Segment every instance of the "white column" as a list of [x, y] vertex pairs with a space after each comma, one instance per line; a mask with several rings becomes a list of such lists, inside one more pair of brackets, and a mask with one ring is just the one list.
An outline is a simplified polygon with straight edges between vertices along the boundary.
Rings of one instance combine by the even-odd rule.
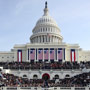
[[50, 42], [52, 42], [52, 36], [50, 36]]
[[30, 61], [30, 49], [32, 48], [29, 48], [29, 63]]
[[37, 50], [37, 61], [39, 61], [38, 58], [38, 47]]
[[44, 42], [46, 42], [46, 36], [44, 34]]
[[35, 49], [35, 63], [36, 61], [36, 47]]
[[44, 35], [43, 36], [43, 42], [45, 42]]
[[56, 61], [55, 58], [56, 57], [55, 53], [56, 49], [54, 47], [54, 61]]
[[34, 39], [34, 44], [35, 42], [35, 37]]
[[52, 36], [50, 36], [50, 42], [52, 42]]
[[53, 37], [53, 43], [54, 41], [54, 35]]
[[47, 42], [49, 42], [49, 36], [47, 36]]
[[51, 43], [51, 36], [49, 36], [50, 40]]
[[39, 44], [40, 42], [40, 35], [39, 37]]
[[38, 37], [38, 44], [39, 42], [39, 35]]
[[57, 42], [59, 42], [58, 36], [57, 38]]
[[41, 44], [43, 41], [43, 36], [41, 36]]
[[39, 41], [38, 41], [40, 44], [40, 35], [38, 38]]
[[58, 60], [58, 47], [57, 49], [57, 62]]
[[52, 43], [54, 40], [53, 39], [53, 35], [52, 38]]
[[44, 36], [42, 36], [42, 41], [43, 43]]
[[54, 36], [54, 42], [56, 42], [56, 36]]
[[53, 42], [53, 35], [51, 38], [51, 42]]
[[43, 63], [44, 61], [44, 47], [43, 49]]
[[56, 42], [58, 42], [58, 38], [56, 36]]
[[43, 39], [44, 41], [42, 42], [45, 42], [45, 38], [43, 34]]
[[[29, 61], [30, 58], [30, 49], [28, 47], [27, 52], [27, 57], [28, 63], [30, 60]], [[29, 51], [29, 60], [28, 57], [28, 49]]]
[[48, 48], [49, 52], [49, 63], [50, 61], [50, 48]]
[[46, 41], [47, 37], [45, 34], [45, 36], [45, 42], [48, 42]]
[[64, 48], [62, 48], [62, 53], [63, 57], [62, 58], [62, 63], [64, 60]]
[[79, 60], [79, 52], [78, 54], [79, 50], [77, 49], [75, 49], [76, 54], [76, 58], [77, 62], [81, 62]]
[[38, 43], [38, 36], [36, 37], [37, 39], [36, 38], [37, 41], [36, 42]]
[[58, 41], [57, 36], [56, 38], [57, 43]]
[[37, 38], [35, 36], [35, 44], [37, 40], [36, 41]]
[[35, 36], [33, 39], [34, 41], [33, 42], [35, 43]]

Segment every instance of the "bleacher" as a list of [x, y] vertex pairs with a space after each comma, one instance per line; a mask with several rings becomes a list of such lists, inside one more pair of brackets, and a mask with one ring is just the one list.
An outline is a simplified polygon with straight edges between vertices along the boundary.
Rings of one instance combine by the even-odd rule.
[[3, 69], [10, 69], [14, 70], [17, 69], [15, 70], [22, 69], [20, 70], [26, 69], [24, 70], [33, 69], [84, 69], [82, 68], [90, 69], [90, 61], [88, 62], [79, 62], [81, 63], [74, 62], [70, 63], [72, 62], [63, 62], [65, 63], [60, 62], [56, 62], [50, 63], [52, 62], [40, 62], [42, 63], [38, 62], [24, 62], [20, 63], [16, 62], [0, 62], [0, 67], [3, 67]]
[[[48, 85], [44, 84], [46, 83], [45, 80], [41, 79], [30, 79], [17, 76], [13, 75], [15, 74], [4, 73], [0, 68], [0, 88], [1, 86], [0, 90], [90, 90], [90, 70], [89, 72], [85, 72], [74, 76], [72, 77], [66, 77], [63, 79], [59, 79], [59, 77], [57, 83], [56, 80], [58, 79], [54, 78], [51, 80], [47, 80]], [[28, 69], [35, 70], [33, 69], [37, 70], [41, 70], [39, 69], [46, 70], [44, 69], [52, 70], [50, 69], [54, 70], [58, 70], [56, 69], [62, 70], [60, 69], [67, 70], [65, 69], [74, 70], [72, 69], [76, 70], [86, 68], [86, 69], [90, 69], [90, 62], [83, 62], [79, 63], [75, 62], [63, 62], [65, 63], [59, 62], [52, 62], [54, 63], [48, 62], [41, 62], [43, 63], [37, 62], [24, 62], [20, 63], [16, 62], [0, 62], [0, 67], [3, 67], [3, 71], [5, 69], [17, 70], [21, 69], [22, 70], [30, 70]]]

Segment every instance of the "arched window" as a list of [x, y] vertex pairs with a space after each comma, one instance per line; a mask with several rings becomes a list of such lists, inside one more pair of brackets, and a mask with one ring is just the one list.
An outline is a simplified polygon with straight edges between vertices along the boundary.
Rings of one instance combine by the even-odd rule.
[[38, 79], [38, 77], [35, 73], [35, 75], [33, 75], [33, 79]]
[[47, 29], [46, 27], [46, 31], [47, 33]]
[[23, 78], [27, 78], [27, 74], [26, 76], [24, 73]]
[[49, 18], [48, 21], [49, 23]]
[[41, 27], [41, 31], [42, 33], [42, 29]]
[[52, 33], [52, 29], [51, 27], [51, 31]]
[[71, 75], [67, 74], [66, 73], [65, 78], [70, 78], [70, 76]]
[[46, 21], [47, 23], [47, 18]]
[[45, 31], [43, 27], [43, 33]]
[[43, 40], [44, 43], [44, 36], [42, 36]]
[[55, 79], [59, 79], [59, 75], [56, 74], [54, 77]]
[[42, 29], [41, 27], [41, 31], [42, 33]]
[[39, 37], [40, 39], [40, 44], [41, 42], [41, 36]]
[[50, 32], [50, 26], [48, 29], [48, 32]]
[[45, 18], [44, 21], [45, 23]]

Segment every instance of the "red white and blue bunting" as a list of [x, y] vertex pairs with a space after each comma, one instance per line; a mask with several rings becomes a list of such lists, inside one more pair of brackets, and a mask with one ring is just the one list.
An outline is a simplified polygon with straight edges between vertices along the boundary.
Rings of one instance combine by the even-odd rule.
[[71, 62], [75, 62], [76, 60], [76, 56], [75, 49], [71, 49]]
[[22, 50], [18, 50], [17, 55], [17, 60], [18, 62], [22, 62]]

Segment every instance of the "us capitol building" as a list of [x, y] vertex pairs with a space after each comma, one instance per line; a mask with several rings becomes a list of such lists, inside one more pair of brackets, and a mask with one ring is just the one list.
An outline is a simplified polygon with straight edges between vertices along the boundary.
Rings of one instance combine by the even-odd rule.
[[35, 26], [32, 31], [33, 34], [30, 37], [30, 43], [18, 45], [16, 44], [13, 49], [10, 50], [12, 51], [7, 52], [7, 51], [5, 52], [1, 51], [0, 54], [0, 62], [10, 62], [14, 61], [23, 62], [32, 62], [41, 61], [39, 62], [45, 61], [49, 62], [52, 61], [50, 62], [57, 61], [55, 62], [60, 61], [64, 62], [67, 61], [73, 62], [76, 61], [78, 62], [83, 61], [89, 61], [90, 59], [90, 51], [83, 51], [78, 44], [68, 44], [63, 42], [63, 38], [61, 34], [61, 30], [60, 29], [53, 18], [49, 15], [49, 11], [47, 6], [47, 2], [45, 5], [44, 12], [43, 16], [37, 21]]
[[[90, 85], [90, 51], [83, 51], [78, 44], [68, 44], [63, 42], [63, 38], [60, 32], [62, 32], [61, 31], [56, 23], [53, 18], [49, 15], [49, 11], [47, 5], [47, 1], [45, 4], [44, 13], [42, 17], [38, 20], [35, 26], [32, 31], [33, 34], [32, 35], [30, 38], [30, 43], [25, 44], [21, 45], [15, 45], [13, 49], [12, 48], [10, 52], [0, 52], [0, 90], [90, 90], [90, 87], [87, 86]], [[49, 82], [49, 87], [53, 87], [50, 89], [43, 89], [43, 83], [46, 87], [47, 85]], [[88, 87], [80, 87], [83, 86], [83, 85]], [[84, 61], [85, 63], [82, 62]], [[41, 84], [41, 88], [40, 86]], [[76, 88], [75, 86], [76, 84]]]

